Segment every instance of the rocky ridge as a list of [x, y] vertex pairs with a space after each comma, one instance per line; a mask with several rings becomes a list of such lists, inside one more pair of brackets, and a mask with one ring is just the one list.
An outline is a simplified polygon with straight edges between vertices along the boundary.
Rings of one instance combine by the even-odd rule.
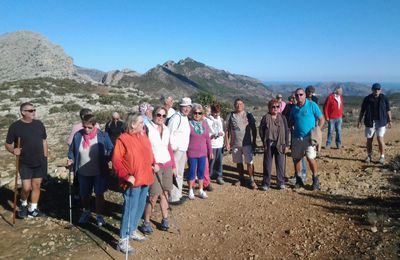
[[64, 78], [74, 79], [80, 81], [92, 81], [89, 77], [80, 75], [74, 67], [72, 58], [65, 54], [64, 50], [59, 46], [52, 43], [40, 34], [29, 31], [24, 30], [0, 35], [0, 82], [43, 77], [48, 77], [61, 79]]

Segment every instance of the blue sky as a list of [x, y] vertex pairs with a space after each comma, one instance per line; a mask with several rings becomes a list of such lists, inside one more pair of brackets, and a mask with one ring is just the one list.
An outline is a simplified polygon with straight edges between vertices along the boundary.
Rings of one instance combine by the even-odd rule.
[[51, 41], [63, 47], [66, 53], [72, 57], [76, 65], [104, 70], [128, 68], [144, 73], [149, 69], [168, 60], [176, 61], [189, 57], [214, 67], [234, 73], [252, 76], [264, 81], [357, 81], [400, 82], [400, 0], [296, 0], [224, 1], [212, 0], [193, 1], [187, 0], [153, 1], [149, 0], [135, 1], [113, 1], [89, 0], [81, 1], [1, 0], [0, 5], [0, 34], [25, 29], [41, 33]]

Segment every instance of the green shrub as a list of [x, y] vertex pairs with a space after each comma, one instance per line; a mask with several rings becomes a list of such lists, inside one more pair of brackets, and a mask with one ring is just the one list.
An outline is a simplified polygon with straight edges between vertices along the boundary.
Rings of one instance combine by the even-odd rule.
[[58, 113], [63, 112], [62, 108], [58, 107], [51, 107], [49, 110], [49, 114]]
[[70, 112], [77, 112], [81, 110], [82, 108], [79, 104], [73, 103], [67, 103], [69, 104], [65, 104], [61, 107], [63, 111]]
[[2, 128], [8, 126], [12, 123], [18, 119], [16, 115], [12, 114], [7, 114], [4, 116], [0, 116], [0, 128]]

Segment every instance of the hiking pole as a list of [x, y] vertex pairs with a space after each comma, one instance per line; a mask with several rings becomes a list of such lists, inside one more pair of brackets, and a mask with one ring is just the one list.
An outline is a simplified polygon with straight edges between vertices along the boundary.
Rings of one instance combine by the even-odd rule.
[[[18, 181], [18, 177], [20, 166], [19, 162], [20, 156], [21, 155], [16, 155], [16, 171], [15, 178], [14, 193], [13, 210], [13, 226], [15, 226], [16, 210], [17, 195]], [[20, 143], [21, 139], [22, 138], [18, 137], [17, 142], [17, 146], [16, 148], [20, 149]]]
[[69, 226], [67, 228], [69, 229], [73, 227], [72, 218], [72, 203], [71, 186], [71, 176], [73, 173], [73, 166], [72, 164], [68, 166], [66, 166], [68, 169], [68, 180], [69, 198]]
[[168, 199], [165, 194], [166, 190], [165, 191], [163, 184], [162, 186], [160, 175], [159, 177], [159, 172], [155, 172], [156, 177], [161, 187], [163, 196], [164, 196], [168, 204], [168, 208], [171, 214], [171, 218], [174, 223], [175, 226], [180, 236], [180, 234], [181, 234], [179, 226], [174, 216], [172, 209], [169, 204], [168, 201]]

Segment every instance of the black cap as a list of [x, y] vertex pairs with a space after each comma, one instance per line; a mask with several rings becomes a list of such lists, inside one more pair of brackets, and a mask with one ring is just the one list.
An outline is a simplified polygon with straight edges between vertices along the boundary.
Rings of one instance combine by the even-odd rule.
[[378, 83], [374, 83], [372, 86], [372, 90], [380, 90], [381, 89], [381, 85]]

